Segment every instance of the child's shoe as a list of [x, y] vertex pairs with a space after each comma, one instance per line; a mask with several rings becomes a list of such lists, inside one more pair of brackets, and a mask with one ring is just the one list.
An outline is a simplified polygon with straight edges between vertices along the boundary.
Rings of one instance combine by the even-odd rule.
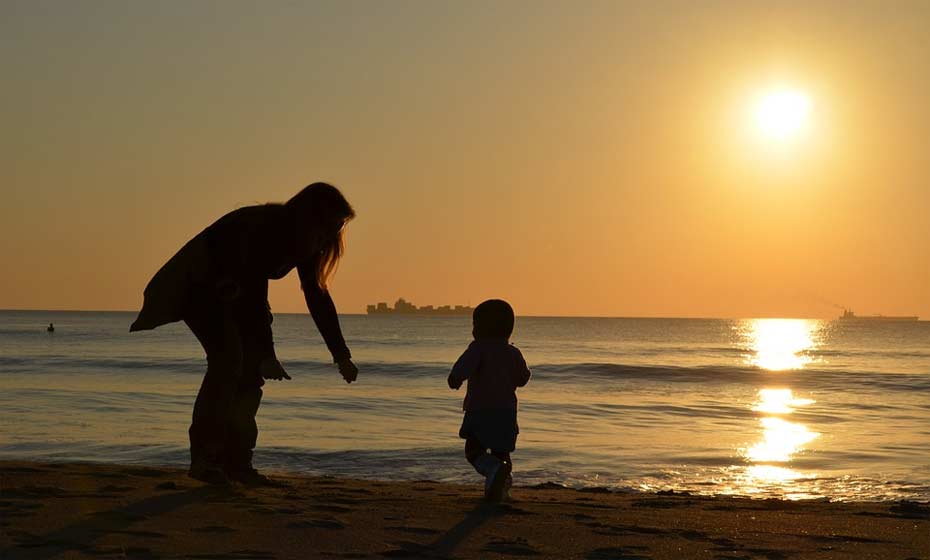
[[513, 480], [512, 475], [508, 476], [503, 488], [501, 501], [511, 501], [510, 488], [511, 490]]
[[490, 471], [486, 479], [485, 490], [485, 495], [486, 499], [492, 502], [500, 502], [504, 497], [506, 485], [512, 470], [512, 465], [506, 461], [500, 461], [497, 466]]

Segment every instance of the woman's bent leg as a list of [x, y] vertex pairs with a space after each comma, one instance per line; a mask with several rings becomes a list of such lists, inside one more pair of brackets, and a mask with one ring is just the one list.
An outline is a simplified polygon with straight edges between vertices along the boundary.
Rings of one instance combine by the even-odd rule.
[[228, 427], [239, 382], [242, 375], [242, 346], [238, 329], [229, 312], [221, 303], [204, 302], [188, 312], [185, 322], [199, 340], [207, 355], [207, 370], [196, 399], [189, 432], [191, 447], [191, 476], [211, 482], [221, 482], [220, 477]]
[[229, 424], [227, 428], [223, 461], [225, 471], [235, 479], [237, 475], [246, 475], [253, 473], [252, 462], [253, 451], [257, 443], [258, 429], [256, 421], [256, 416], [263, 393], [261, 387], [246, 381], [241, 383], [235, 396], [232, 405]]
[[274, 357], [271, 336], [271, 318], [265, 294], [259, 298], [243, 298], [238, 301], [235, 310], [241, 336], [243, 355], [243, 371], [233, 400], [225, 444], [224, 469], [227, 475], [234, 480], [248, 484], [269, 484], [271, 481], [257, 472], [252, 465], [253, 451], [257, 443], [258, 431], [256, 417], [263, 393], [262, 388], [264, 382], [259, 367], [261, 360]]

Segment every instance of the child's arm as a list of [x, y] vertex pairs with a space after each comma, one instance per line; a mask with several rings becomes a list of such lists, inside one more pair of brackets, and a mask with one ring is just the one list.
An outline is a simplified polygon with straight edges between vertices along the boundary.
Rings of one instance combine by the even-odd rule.
[[480, 354], [471, 344], [453, 366], [448, 378], [448, 384], [450, 388], [458, 390], [464, 381], [475, 371], [476, 371], [480, 361]]
[[521, 352], [514, 346], [512, 346], [516, 355], [516, 367], [514, 373], [514, 383], [516, 387], [522, 387], [527, 384], [531, 376], [531, 372], [527, 365]]

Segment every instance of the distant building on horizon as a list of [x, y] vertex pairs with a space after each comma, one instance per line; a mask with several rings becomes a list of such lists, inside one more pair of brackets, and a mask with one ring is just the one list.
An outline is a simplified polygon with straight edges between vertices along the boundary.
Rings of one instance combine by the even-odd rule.
[[376, 304], [371, 304], [367, 306], [367, 314], [371, 315], [390, 314], [442, 315], [471, 315], [474, 309], [470, 306], [454, 305], [454, 307], [449, 305], [444, 305], [437, 307], [430, 305], [419, 307], [409, 302], [403, 298], [398, 298], [392, 309], [386, 302], [380, 302]]

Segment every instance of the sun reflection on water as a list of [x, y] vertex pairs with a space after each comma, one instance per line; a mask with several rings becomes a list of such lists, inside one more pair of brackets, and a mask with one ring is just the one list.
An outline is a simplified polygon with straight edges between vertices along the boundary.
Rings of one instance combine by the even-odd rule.
[[[739, 452], [749, 464], [737, 478], [736, 484], [740, 492], [752, 495], [778, 488], [783, 496], [789, 499], [809, 497], [804, 485], [817, 477], [816, 473], [802, 471], [789, 466], [798, 454], [804, 451], [806, 446], [821, 435], [803, 424], [787, 419], [799, 409], [815, 404], [816, 400], [796, 396], [790, 387], [766, 387], [758, 390], [757, 398], [750, 409], [760, 414], [758, 420], [762, 438]], [[813, 360], [808, 353], [818, 345], [822, 327], [817, 321], [788, 319], [757, 319], [744, 324], [743, 334], [753, 354], [746, 360], [752, 365], [770, 371], [801, 370]]]
[[813, 400], [795, 397], [791, 389], [781, 388], [769, 388], [758, 391], [759, 399], [752, 408], [753, 411], [771, 414], [789, 414], [794, 411], [796, 407], [809, 405], [817, 402]]
[[763, 430], [763, 439], [746, 450], [746, 457], [755, 462], [789, 462], [793, 456], [801, 450], [803, 445], [815, 439], [819, 434], [812, 432], [805, 426], [801, 424], [774, 417], [764, 417], [760, 420]]
[[763, 431], [761, 440], [745, 449], [741, 454], [753, 464], [747, 467], [739, 483], [745, 493], [754, 494], [775, 486], [780, 488], [786, 497], [803, 497], [807, 495], [803, 492], [799, 492], [799, 483], [804, 480], [816, 478], [816, 474], [803, 472], [787, 466], [797, 454], [804, 450], [804, 446], [819, 437], [819, 433], [810, 430], [804, 424], [787, 420], [784, 416], [792, 414], [796, 408], [810, 405], [816, 402], [812, 399], [795, 397], [791, 389], [783, 388], [765, 388], [758, 391], [758, 399], [751, 409], [762, 414], [758, 421]]
[[754, 353], [749, 360], [751, 364], [767, 370], [777, 370], [800, 369], [812, 361], [806, 352], [817, 346], [816, 335], [819, 330], [818, 321], [799, 319], [756, 319], [749, 323], [746, 335]]

